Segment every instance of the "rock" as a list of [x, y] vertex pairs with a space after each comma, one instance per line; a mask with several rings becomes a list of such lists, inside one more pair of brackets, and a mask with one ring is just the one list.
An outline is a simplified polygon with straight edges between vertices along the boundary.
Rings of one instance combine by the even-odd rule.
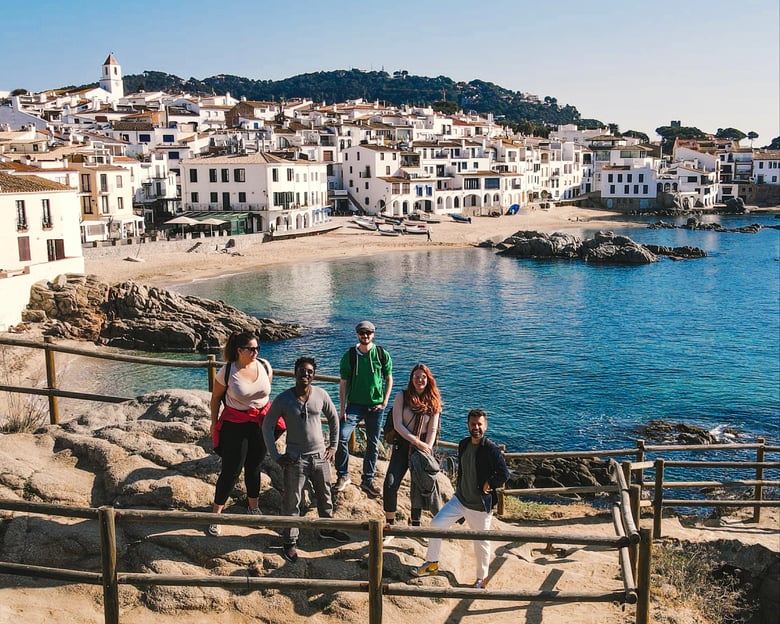
[[679, 259], [689, 259], [702, 258], [707, 256], [706, 251], [700, 248], [689, 246], [683, 246], [672, 248], [667, 246], [651, 245], [646, 245], [647, 249], [658, 256], [666, 256]]
[[37, 282], [31, 289], [27, 313], [47, 320], [43, 328], [44, 335], [81, 340], [89, 340], [120, 348], [149, 351], [192, 352], [217, 351], [233, 331], [250, 331], [256, 333], [261, 341], [277, 341], [300, 336], [300, 325], [252, 317], [222, 302], [195, 297], [190, 297], [128, 281], [111, 286], [90, 275], [68, 274], [59, 276], [50, 282]]
[[507, 489], [517, 489], [532, 488], [594, 486], [599, 484], [606, 485], [611, 483], [609, 471], [609, 462], [596, 458], [558, 458], [551, 460], [547, 459], [539, 460], [522, 459], [518, 460], [510, 460], [509, 465], [511, 476], [507, 483]]
[[598, 232], [594, 238], [584, 243], [580, 255], [585, 262], [596, 263], [622, 264], [637, 265], [657, 262], [658, 258], [645, 247], [624, 236], [617, 236], [610, 232]]
[[644, 426], [638, 427], [635, 432], [655, 442], [674, 443], [693, 445], [719, 444], [718, 439], [708, 431], [702, 428], [684, 423], [672, 423], [659, 419], [650, 421]]

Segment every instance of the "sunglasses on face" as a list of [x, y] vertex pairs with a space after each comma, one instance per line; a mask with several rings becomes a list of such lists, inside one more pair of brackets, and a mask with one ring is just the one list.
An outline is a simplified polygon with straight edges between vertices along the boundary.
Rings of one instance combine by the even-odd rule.
[[298, 371], [298, 375], [302, 377], [309, 376], [314, 376], [315, 374], [315, 370], [311, 368], [299, 368]]
[[240, 347], [238, 348], [239, 350], [248, 351], [255, 353], [259, 352], [259, 347], [243, 346], [245, 347]]
[[370, 336], [375, 332], [365, 331], [359, 331], [356, 333], [360, 336]]

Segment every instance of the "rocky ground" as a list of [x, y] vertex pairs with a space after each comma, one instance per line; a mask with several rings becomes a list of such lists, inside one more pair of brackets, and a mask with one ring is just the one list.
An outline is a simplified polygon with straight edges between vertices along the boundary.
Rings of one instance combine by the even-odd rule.
[[[60, 426], [47, 426], [36, 433], [0, 434], [0, 498], [48, 502], [78, 506], [209, 511], [219, 459], [208, 451], [208, 393], [200, 391], [163, 390], [120, 405], [105, 406], [72, 417]], [[366, 579], [367, 535], [353, 531], [353, 541], [343, 546], [322, 542], [307, 530], [301, 534], [301, 559], [293, 565], [281, 557], [279, 536], [273, 528], [225, 526], [221, 538], [208, 537], [198, 524], [161, 525], [119, 522], [117, 530], [121, 571], [171, 574]], [[120, 621], [188, 624], [215, 617], [221, 622], [367, 622], [366, 594], [183, 587], [134, 588], [122, 585]], [[501, 590], [613, 591], [621, 587], [617, 553], [600, 548], [552, 545], [496, 542], [489, 588]], [[612, 624], [635, 621], [634, 607], [615, 604], [568, 604], [499, 602], [480, 600], [385, 597], [385, 622], [402, 622], [422, 618], [430, 622], [491, 622], [515, 619], [538, 624], [587, 623]], [[2, 512], [0, 527], [0, 561], [98, 571], [100, 566], [98, 528], [94, 521]], [[70, 621], [75, 624], [103, 621], [101, 588], [0, 575], [0, 622]], [[425, 548], [419, 541], [398, 537], [384, 548], [384, 578], [386, 582], [446, 587], [468, 587], [474, 580], [472, 547], [467, 542], [445, 541], [441, 577], [415, 580], [409, 578], [408, 567], [424, 561]], [[760, 526], [725, 520], [704, 528], [687, 527], [674, 518], [665, 521], [664, 534], [691, 541], [704, 539], [735, 543], [733, 549], [740, 552], [743, 544], [756, 544], [751, 556], [775, 556], [780, 549], [777, 514], [767, 514]], [[494, 528], [541, 527], [551, 534], [614, 535], [609, 515], [586, 506], [558, 507], [539, 519], [495, 520]], [[368, 499], [354, 485], [336, 497], [338, 519], [382, 518], [381, 501]], [[273, 516], [280, 514], [279, 470], [268, 463], [260, 500], [261, 509]], [[230, 514], [245, 514], [243, 494], [239, 485], [226, 512]], [[404, 487], [400, 497], [400, 516], [408, 515], [408, 492]], [[359, 459], [352, 463], [353, 481], [358, 482]], [[693, 624], [698, 619], [666, 619], [661, 621]]]

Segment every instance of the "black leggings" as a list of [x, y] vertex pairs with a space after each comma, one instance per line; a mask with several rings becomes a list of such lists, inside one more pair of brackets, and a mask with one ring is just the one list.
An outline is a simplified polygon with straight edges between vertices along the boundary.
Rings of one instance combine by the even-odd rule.
[[[391, 458], [388, 465], [385, 479], [383, 485], [383, 503], [384, 511], [390, 513], [396, 512], [397, 508], [397, 496], [401, 483], [409, 468], [410, 443], [396, 434], [397, 442], [394, 443]], [[411, 508], [411, 523], [418, 526], [422, 515], [422, 510], [418, 508]]]
[[220, 447], [222, 451], [222, 469], [217, 481], [214, 501], [215, 505], [224, 505], [240, 475], [243, 467], [247, 498], [258, 498], [260, 490], [260, 466], [267, 452], [260, 427], [257, 423], [235, 423], [224, 420], [220, 433]]

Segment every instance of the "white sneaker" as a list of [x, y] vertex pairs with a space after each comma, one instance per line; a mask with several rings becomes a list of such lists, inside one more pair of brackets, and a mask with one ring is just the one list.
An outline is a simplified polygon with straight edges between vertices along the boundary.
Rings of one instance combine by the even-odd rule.
[[336, 482], [332, 488], [337, 492], [342, 492], [351, 484], [351, 480], [349, 476], [345, 475], [343, 476], [339, 476]]
[[212, 536], [216, 537], [220, 536], [222, 531], [221, 529], [221, 525], [215, 524], [213, 524], [208, 526], [208, 534]]

